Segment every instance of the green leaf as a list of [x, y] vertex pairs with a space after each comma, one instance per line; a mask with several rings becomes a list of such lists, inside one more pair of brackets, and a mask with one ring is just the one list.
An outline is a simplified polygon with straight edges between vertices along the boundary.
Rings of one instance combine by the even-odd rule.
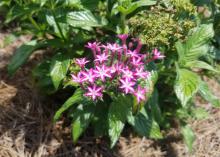
[[85, 99], [82, 94], [83, 94], [82, 90], [78, 88], [74, 93], [61, 107], [55, 114], [54, 119], [54, 121], [56, 121], [61, 117], [62, 113], [68, 109], [73, 105], [77, 103], [79, 103], [84, 99]]
[[188, 68], [197, 68], [204, 69], [212, 71], [217, 72], [212, 66], [205, 62], [197, 60], [193, 61], [189, 61], [185, 63], [187, 64], [183, 65]]
[[156, 90], [155, 89], [149, 100], [148, 101], [146, 106], [149, 106], [151, 110], [151, 113], [154, 118], [157, 122], [157, 123], [161, 124], [163, 120], [163, 115], [162, 117], [161, 111], [158, 100], [158, 91]]
[[113, 147], [116, 143], [124, 127], [127, 117], [132, 111], [132, 103], [133, 101], [131, 97], [127, 96], [128, 97], [122, 96], [119, 97], [111, 103], [111, 105], [109, 109], [108, 116], [109, 122], [109, 131], [108, 131], [111, 141], [111, 147]]
[[185, 43], [181, 45], [179, 42], [175, 44], [179, 55], [179, 63], [191, 61], [197, 60], [200, 57], [206, 54], [207, 53], [209, 49], [209, 45], [207, 43], [213, 38], [214, 34], [213, 25], [211, 24], [203, 24], [195, 30], [193, 34], [189, 37]]
[[150, 97], [152, 93], [154, 90], [154, 86], [158, 79], [158, 75], [157, 71], [154, 71], [154, 70], [150, 72], [150, 76], [145, 80], [144, 86], [148, 89], [147, 96], [148, 97]]
[[198, 75], [188, 70], [184, 69], [177, 69], [177, 76], [174, 88], [175, 90], [175, 92], [179, 100], [180, 100], [183, 107], [187, 107], [186, 106], [187, 103], [198, 90], [200, 81], [201, 81]]
[[73, 12], [69, 12], [67, 15], [67, 23], [73, 27], [85, 28], [90, 27], [99, 27], [105, 25], [106, 23], [97, 18], [89, 11], [77, 11]]
[[203, 108], [199, 107], [199, 108], [196, 107], [191, 110], [192, 114], [192, 116], [196, 118], [197, 119], [204, 119], [208, 118], [208, 114], [209, 115], [207, 111]]
[[179, 58], [179, 59], [181, 62], [184, 57], [185, 52], [184, 45], [179, 41], [175, 43], [175, 47], [176, 47]]
[[32, 41], [26, 43], [21, 46], [16, 50], [15, 54], [12, 58], [8, 66], [8, 71], [10, 75], [13, 75], [19, 67], [25, 63], [29, 57], [34, 51], [42, 46], [42, 45], [37, 42], [36, 40], [32, 40]]
[[193, 147], [193, 143], [194, 143], [196, 137], [195, 136], [192, 129], [191, 129], [189, 125], [185, 125], [187, 126], [183, 126], [181, 129], [182, 134], [185, 142], [188, 148], [189, 152], [192, 152]]
[[85, 102], [84, 103], [79, 105], [74, 112], [74, 116], [73, 120], [74, 119], [72, 123], [72, 137], [75, 144], [81, 135], [86, 129], [91, 121], [91, 117], [92, 117], [94, 113], [94, 110], [95, 106], [90, 102], [87, 101]]
[[5, 22], [6, 24], [9, 23], [15, 19], [19, 17], [24, 18], [26, 16], [32, 15], [30, 14], [33, 13], [39, 9], [39, 6], [35, 4], [31, 4], [27, 5], [19, 6], [21, 5], [15, 5], [12, 7], [11, 8], [8, 12], [6, 16], [6, 20]]
[[67, 38], [69, 29], [69, 26], [66, 21], [66, 11], [61, 9], [57, 9], [53, 12], [49, 12], [47, 10], [45, 13], [45, 17], [47, 22], [54, 30], [55, 35], [56, 35], [61, 38]]
[[[95, 111], [93, 124], [94, 128], [94, 132], [96, 137], [106, 135], [108, 135], [108, 112], [109, 106], [104, 102], [99, 101], [96, 105], [96, 109]], [[106, 112], [103, 112], [104, 111]]]
[[140, 135], [152, 138], [158, 139], [162, 138], [162, 134], [161, 134], [159, 125], [157, 123], [153, 118], [148, 116], [146, 111], [144, 107], [143, 107], [141, 111], [140, 111], [136, 116], [130, 117], [129, 116], [128, 123], [133, 126], [134, 130]]
[[208, 101], [215, 107], [220, 107], [220, 100], [214, 95], [213, 95], [208, 86], [207, 83], [206, 83], [203, 81], [202, 80], [199, 86], [199, 93], [204, 99]]
[[157, 0], [140, 0], [136, 2], [132, 2], [135, 3], [139, 6], [138, 7], [148, 6], [155, 5], [157, 2]]
[[57, 55], [53, 57], [50, 67], [50, 75], [54, 85], [55, 89], [58, 89], [59, 86], [61, 81], [65, 78], [66, 75], [70, 64], [70, 59], [65, 56], [64, 54], [60, 53], [57, 54]]

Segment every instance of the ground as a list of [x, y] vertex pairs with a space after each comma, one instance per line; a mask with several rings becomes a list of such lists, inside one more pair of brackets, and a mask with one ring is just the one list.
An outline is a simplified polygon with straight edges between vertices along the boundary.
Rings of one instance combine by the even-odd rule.
[[[7, 73], [6, 66], [17, 47], [23, 43], [27, 42], [32, 37], [28, 36], [21, 36], [12, 43], [8, 45], [1, 46], [5, 37], [8, 35], [8, 32], [0, 32], [0, 60], [0, 157], [71, 157], [69, 156], [78, 157], [220, 157], [220, 110], [212, 108], [210, 104], [198, 101], [198, 104], [206, 108], [210, 114], [209, 118], [202, 120], [191, 120], [190, 123], [196, 134], [196, 140], [193, 153], [188, 153], [180, 135], [180, 132], [178, 128], [173, 128], [163, 140], [157, 141], [139, 137], [130, 133], [129, 130], [123, 133], [114, 149], [110, 151], [107, 139], [95, 139], [88, 132], [83, 136], [76, 145], [73, 144], [70, 135], [70, 129], [63, 124], [66, 123], [62, 120], [55, 124], [52, 123], [52, 118], [57, 106], [61, 103], [52, 96], [50, 97], [44, 97], [35, 89], [31, 76], [31, 68], [35, 66], [41, 57], [41, 52], [34, 56], [16, 73], [14, 77], [9, 77]], [[213, 90], [220, 97], [219, 92], [220, 86], [213, 80], [207, 80], [210, 86]]]

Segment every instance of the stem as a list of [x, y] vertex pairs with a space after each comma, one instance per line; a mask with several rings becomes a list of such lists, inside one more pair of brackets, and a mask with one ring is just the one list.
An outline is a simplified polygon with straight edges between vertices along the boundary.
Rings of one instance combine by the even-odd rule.
[[126, 21], [126, 14], [122, 14], [121, 17], [121, 23], [122, 33], [124, 34], [125, 33]]
[[60, 34], [63, 40], [66, 41], [66, 39], [63, 33], [59, 24], [56, 19], [55, 15], [54, 10], [52, 10], [52, 14], [54, 18], [55, 22]]
[[41, 29], [34, 19], [33, 20], [32, 15], [31, 15], [28, 17], [30, 21], [37, 30], [41, 31]]

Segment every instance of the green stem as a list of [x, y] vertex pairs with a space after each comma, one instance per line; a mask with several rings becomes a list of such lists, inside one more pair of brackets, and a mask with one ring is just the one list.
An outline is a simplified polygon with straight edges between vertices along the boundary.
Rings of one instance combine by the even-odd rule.
[[121, 23], [122, 33], [127, 33], [125, 32], [126, 24], [126, 15], [122, 13], [121, 16]]
[[52, 14], [55, 20], [55, 22], [59, 31], [60, 34], [63, 40], [66, 41], [65, 37], [58, 22], [57, 22], [54, 12], [54, 10], [52, 10]]
[[41, 31], [41, 29], [34, 19], [33, 20], [32, 15], [31, 15], [28, 17], [30, 21], [37, 30]]

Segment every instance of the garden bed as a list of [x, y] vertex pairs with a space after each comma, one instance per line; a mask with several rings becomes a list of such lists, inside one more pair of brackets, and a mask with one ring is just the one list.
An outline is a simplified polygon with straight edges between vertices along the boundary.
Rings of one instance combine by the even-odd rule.
[[[51, 96], [50, 98], [41, 96], [34, 86], [31, 77], [31, 68], [35, 66], [39, 58], [42, 58], [42, 52], [40, 52], [31, 57], [24, 67], [17, 72], [13, 78], [9, 77], [7, 73], [6, 66], [15, 49], [23, 43], [30, 40], [30, 36], [21, 36], [11, 44], [5, 47], [0, 49], [0, 127], [0, 156], [5, 157], [26, 157], [30, 156], [39, 157], [55, 156], [63, 157], [67, 156], [86, 157], [100, 157], [98, 156], [109, 157], [117, 156], [126, 157], [165, 157], [185, 157], [190, 156], [201, 157], [205, 156], [220, 157], [220, 128], [219, 124], [220, 120], [220, 111], [212, 108], [210, 104], [203, 104], [198, 97], [197, 105], [202, 105], [207, 109], [210, 115], [207, 119], [201, 120], [191, 120], [190, 123], [197, 137], [194, 146], [194, 150], [192, 154], [187, 153], [186, 147], [183, 143], [178, 126], [172, 129], [168, 132], [163, 140], [152, 140], [138, 137], [130, 132], [129, 128], [125, 129], [115, 148], [111, 150], [108, 145], [108, 140], [102, 138], [98, 139], [93, 137], [88, 130], [80, 139], [76, 145], [73, 144], [69, 127], [65, 125], [66, 121], [64, 118], [53, 125], [52, 120], [57, 106], [63, 103], [58, 98]], [[219, 86], [214, 80], [208, 80], [211, 89], [219, 92], [220, 88]], [[0, 34], [0, 44], [9, 33], [6, 32]]]

